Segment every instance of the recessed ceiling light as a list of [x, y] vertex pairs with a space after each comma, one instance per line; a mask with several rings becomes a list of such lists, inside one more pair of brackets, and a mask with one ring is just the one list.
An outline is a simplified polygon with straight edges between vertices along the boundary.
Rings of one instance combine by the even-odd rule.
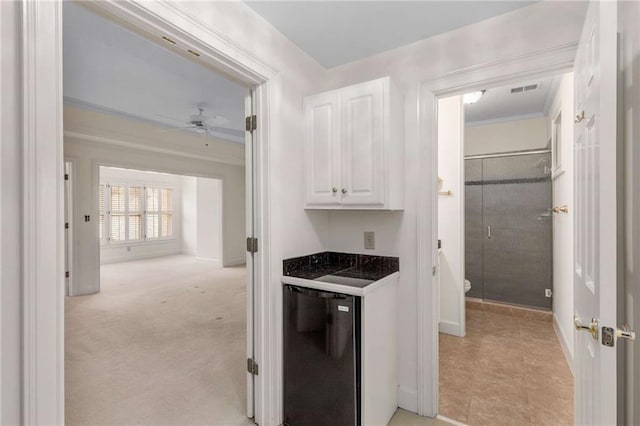
[[463, 104], [467, 104], [466, 105], [475, 103], [479, 101], [482, 96], [486, 91], [486, 89], [476, 91], [464, 94], [463, 97]]

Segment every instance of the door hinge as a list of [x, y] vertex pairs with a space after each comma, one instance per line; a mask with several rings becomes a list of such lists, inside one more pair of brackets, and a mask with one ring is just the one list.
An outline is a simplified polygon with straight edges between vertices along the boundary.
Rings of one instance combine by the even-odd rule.
[[254, 253], [258, 252], [258, 239], [254, 237], [248, 237], [246, 242], [247, 246], [247, 252]]
[[257, 116], [255, 115], [250, 115], [252, 116], [247, 116], [245, 120], [245, 130], [251, 132], [257, 129]]
[[259, 367], [255, 360], [251, 358], [247, 358], [247, 372], [253, 375], [258, 375], [259, 373]]
[[65, 229], [69, 229], [69, 224], [70, 223], [66, 222], [64, 227]]
[[70, 273], [71, 272], [67, 271], [65, 273], [65, 278], [69, 278], [70, 277]]
[[434, 265], [432, 268], [432, 276], [436, 276], [437, 270], [437, 269]]
[[69, 180], [69, 174], [66, 174], [65, 172], [64, 176], [64, 180], [67, 181]]

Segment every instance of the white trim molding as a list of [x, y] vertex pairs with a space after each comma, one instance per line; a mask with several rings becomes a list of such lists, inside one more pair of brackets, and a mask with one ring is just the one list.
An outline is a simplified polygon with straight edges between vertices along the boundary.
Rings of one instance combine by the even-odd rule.
[[432, 275], [432, 269], [437, 263], [437, 204], [438, 200], [437, 187], [437, 98], [465, 93], [478, 88], [497, 87], [529, 79], [546, 77], [572, 70], [578, 43], [569, 43], [554, 47], [453, 71], [438, 79], [426, 79], [418, 85], [419, 154], [420, 182], [426, 183], [431, 190], [419, 192], [418, 211], [431, 212], [431, 220], [423, 215], [419, 215], [417, 227], [418, 241], [417, 247], [418, 259], [417, 293], [418, 367], [417, 387], [418, 391], [418, 415], [434, 417], [438, 414], [439, 357], [437, 308], [438, 304], [435, 279]]
[[27, 1], [22, 3], [23, 105], [23, 219], [23, 371], [24, 377], [23, 400], [23, 424], [64, 424], [64, 330], [63, 325], [64, 305], [64, 188], [64, 173], [62, 123], [62, 2]]

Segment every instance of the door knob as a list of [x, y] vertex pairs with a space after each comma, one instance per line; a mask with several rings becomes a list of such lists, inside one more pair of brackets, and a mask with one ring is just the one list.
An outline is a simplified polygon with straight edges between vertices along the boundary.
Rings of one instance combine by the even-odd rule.
[[598, 321], [593, 317], [589, 325], [585, 325], [581, 322], [580, 318], [574, 315], [574, 324], [577, 331], [588, 331], [592, 336], [594, 340], [598, 340]]
[[555, 207], [551, 210], [555, 213], [568, 213], [568, 206], [566, 205], [564, 205], [562, 206]]
[[583, 121], [585, 117], [585, 113], [583, 109], [579, 115], [576, 115], [575, 122], [575, 123], [579, 123]]
[[337, 193], [338, 189], [335, 187], [332, 188], [332, 193], [335, 193], [333, 194]]
[[342, 194], [346, 194], [347, 192], [348, 191], [344, 188], [341, 190]]

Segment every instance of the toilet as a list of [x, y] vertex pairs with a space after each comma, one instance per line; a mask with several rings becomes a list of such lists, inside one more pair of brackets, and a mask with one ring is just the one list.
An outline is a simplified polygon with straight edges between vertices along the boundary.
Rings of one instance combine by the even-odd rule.
[[469, 280], [467, 279], [465, 279], [464, 282], [464, 289], [465, 293], [469, 292], [469, 291], [471, 288], [471, 284]]

